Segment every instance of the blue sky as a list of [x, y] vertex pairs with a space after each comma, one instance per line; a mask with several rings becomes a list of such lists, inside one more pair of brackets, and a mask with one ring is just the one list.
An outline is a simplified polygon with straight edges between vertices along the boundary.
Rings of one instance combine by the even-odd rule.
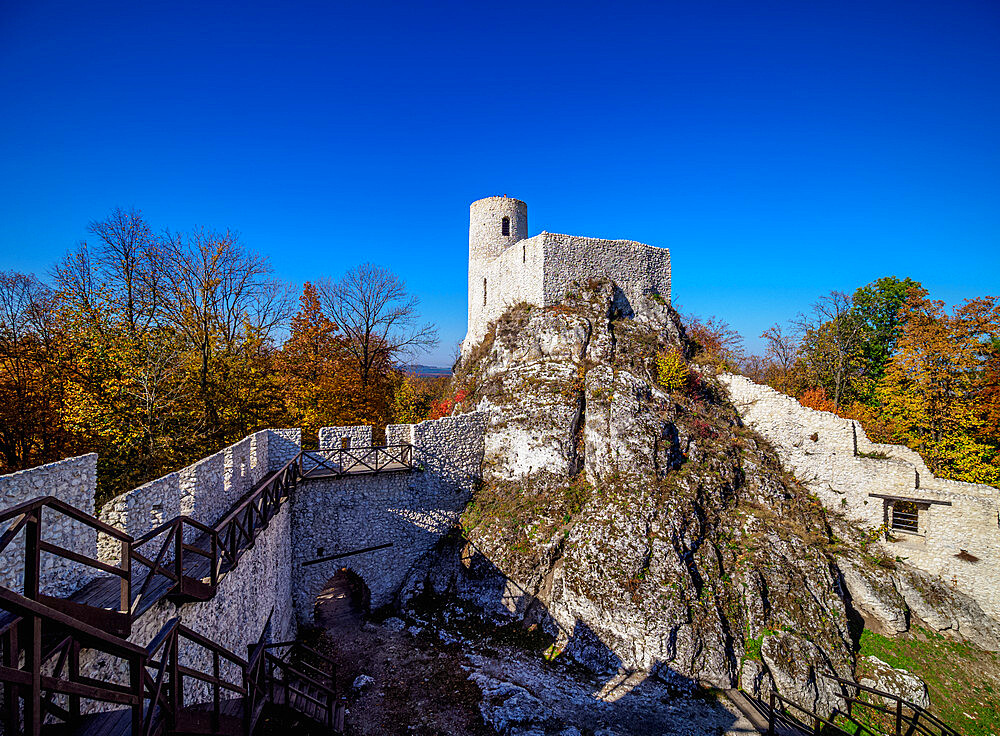
[[42, 273], [115, 206], [138, 206], [155, 228], [235, 227], [246, 245], [269, 256], [278, 276], [298, 283], [372, 261], [392, 268], [420, 298], [424, 316], [440, 325], [442, 347], [422, 362], [445, 365], [465, 330], [468, 203], [503, 192], [528, 201], [529, 229], [638, 240], [672, 249], [674, 298], [686, 311], [725, 318], [757, 347], [759, 333], [833, 289], [849, 291], [882, 275], [911, 276], [947, 302], [1000, 292], [1000, 6], [995, 2], [851, 2], [527, 3], [84, 3], [8, 0], [0, 5], [0, 269]]

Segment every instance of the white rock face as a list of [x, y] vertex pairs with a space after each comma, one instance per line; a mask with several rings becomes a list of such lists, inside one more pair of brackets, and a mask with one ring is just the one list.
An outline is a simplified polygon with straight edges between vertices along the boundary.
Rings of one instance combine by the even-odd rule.
[[[656, 381], [656, 356], [687, 349], [677, 317], [660, 299], [623, 300], [621, 290], [607, 283], [574, 285], [577, 295], [550, 309], [520, 306], [498, 321], [488, 341], [470, 350], [457, 376], [470, 390], [470, 406], [489, 414], [483, 484], [463, 518], [469, 542], [461, 552], [444, 548], [429, 572], [407, 582], [403, 591], [452, 593], [471, 601], [496, 620], [520, 620], [551, 633], [568, 654], [595, 672], [611, 675], [623, 669], [654, 673], [672, 682], [701, 682], [725, 689], [737, 685], [747, 638], [785, 629], [802, 634], [796, 669], [786, 671], [777, 688], [796, 693], [820, 671], [851, 675], [851, 642], [846, 612], [830, 559], [800, 535], [826, 534], [821, 516], [804, 508], [797, 489], [785, 486], [777, 459], [740, 426], [736, 415], [706, 378], [693, 376], [687, 386], [670, 392]], [[825, 686], [809, 694], [809, 704], [828, 712], [839, 702]], [[770, 686], [771, 673], [745, 671], [760, 685]]]
[[[922, 708], [926, 709], [930, 707], [930, 700], [926, 684], [920, 678], [905, 670], [892, 667], [880, 659], [874, 656], [866, 656], [862, 658], [869, 674], [859, 680], [859, 684], [869, 687], [894, 695]], [[893, 700], [889, 698], [882, 698], [887, 705], [895, 704]]]
[[882, 573], [884, 579], [878, 580], [870, 570], [864, 570], [859, 564], [847, 559], [840, 559], [838, 564], [843, 580], [852, 600], [852, 604], [861, 612], [872, 627], [889, 636], [907, 631], [909, 627], [907, 606], [893, 584], [891, 574], [887, 571]]

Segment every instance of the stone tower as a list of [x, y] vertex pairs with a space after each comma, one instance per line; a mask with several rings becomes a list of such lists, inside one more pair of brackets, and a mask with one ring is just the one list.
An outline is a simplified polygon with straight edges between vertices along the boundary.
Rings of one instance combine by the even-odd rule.
[[479, 317], [491, 296], [487, 273], [488, 266], [509, 246], [527, 237], [527, 208], [525, 202], [505, 196], [495, 196], [474, 201], [470, 207], [469, 253], [469, 325], [479, 324]]

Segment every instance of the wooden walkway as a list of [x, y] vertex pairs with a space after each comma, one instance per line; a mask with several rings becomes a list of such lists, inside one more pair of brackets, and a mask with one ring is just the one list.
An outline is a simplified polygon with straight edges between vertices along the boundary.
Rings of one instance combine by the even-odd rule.
[[[355, 450], [335, 450], [301, 453], [298, 463], [298, 480], [331, 479], [362, 475], [409, 471], [413, 469], [409, 445], [385, 448], [380, 447]], [[153, 576], [140, 598], [132, 600], [131, 619], [137, 618], [168, 596], [178, 591], [176, 582], [159, 571], [151, 573], [149, 567], [133, 560], [131, 578], [133, 595], [142, 590], [147, 578]], [[119, 577], [106, 575], [97, 577], [64, 599], [72, 610], [72, 604], [114, 612], [121, 606], [121, 581]], [[183, 576], [189, 600], [208, 600], [215, 592], [211, 584], [212, 558], [202, 554], [183, 554], [182, 559]], [[210, 533], [189, 528], [185, 531], [185, 546], [208, 552], [213, 547]], [[239, 508], [275, 481], [279, 471], [267, 476], [244, 495], [234, 508]], [[251, 547], [257, 535], [266, 528], [265, 524], [241, 535], [240, 552]], [[222, 556], [219, 561], [218, 580], [223, 577], [235, 566]], [[11, 614], [0, 612], [0, 630], [8, 618], [12, 619]], [[160, 564], [173, 567], [172, 556]], [[158, 540], [154, 540], [150, 546], [158, 546]]]
[[[317, 668], [302, 663], [312, 674], [301, 672], [294, 663], [268, 653], [273, 646], [301, 652], [301, 643], [259, 644], [247, 661], [172, 619], [145, 649], [127, 641], [134, 621], [166, 597], [178, 604], [212, 599], [221, 579], [235, 567], [280, 510], [300, 481], [415, 470], [412, 445], [301, 452], [252, 488], [211, 527], [187, 516], [177, 516], [136, 538], [53, 497], [43, 496], [0, 512], [0, 523], [10, 522], [0, 536], [0, 550], [21, 539], [25, 563], [23, 593], [0, 587], [0, 658], [8, 665], [0, 668], [0, 685], [14, 697], [3, 700], [1, 717], [8, 733], [23, 730], [35, 734], [84, 734], [88, 736], [122, 736], [132, 733], [144, 703], [157, 702], [146, 715], [153, 720], [151, 733], [160, 734], [165, 722], [174, 722], [173, 733], [208, 734], [242, 734], [247, 727], [244, 698], [253, 698], [251, 728], [255, 727], [266, 703], [277, 707], [293, 731], [317, 724], [341, 732], [346, 710], [335, 690], [333, 672], [316, 681]], [[112, 565], [48, 542], [42, 525], [60, 513], [121, 543], [121, 559]], [[42, 594], [41, 553], [54, 554], [91, 568], [95, 576], [68, 597], [55, 597]], [[128, 662], [134, 679], [129, 686], [87, 678], [79, 670], [80, 649], [96, 649]], [[211, 651], [217, 669], [220, 656], [242, 667], [243, 685], [178, 665], [180, 639]], [[217, 690], [213, 703], [180, 707], [168, 699], [162, 686], [169, 669], [171, 683], [190, 676], [212, 684]], [[80, 712], [80, 697], [116, 704], [116, 710], [83, 716]], [[352, 609], [356, 591], [349, 587], [332, 591], [332, 596]], [[68, 709], [51, 700], [55, 692], [70, 696]], [[218, 700], [219, 688], [240, 696]], [[146, 668], [159, 667], [155, 683]], [[47, 717], [70, 722], [61, 724], [45, 723]]]

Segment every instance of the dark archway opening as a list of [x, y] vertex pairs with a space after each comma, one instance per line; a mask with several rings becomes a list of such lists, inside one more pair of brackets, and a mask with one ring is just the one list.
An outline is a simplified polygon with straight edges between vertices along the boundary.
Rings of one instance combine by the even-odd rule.
[[326, 582], [322, 591], [317, 595], [314, 606], [314, 622], [317, 626], [325, 628], [335, 628], [360, 624], [370, 607], [370, 591], [360, 576], [348, 568], [341, 568]]

